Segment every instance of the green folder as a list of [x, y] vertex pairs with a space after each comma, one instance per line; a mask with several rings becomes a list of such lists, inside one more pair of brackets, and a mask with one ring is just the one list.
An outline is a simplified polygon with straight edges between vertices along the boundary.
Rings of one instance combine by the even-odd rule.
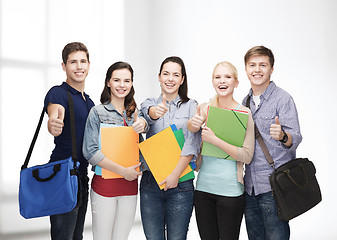
[[[214, 132], [216, 136], [230, 144], [234, 145], [238, 147], [242, 147], [244, 141], [248, 119], [248, 112], [230, 109], [220, 108], [209, 106], [207, 119], [206, 126], [210, 128]], [[222, 150], [214, 145], [203, 141], [202, 155], [210, 156], [214, 157], [219, 158], [234, 160], [232, 157]]]
[[[173, 131], [174, 134], [181, 149], [182, 149], [185, 141], [183, 131], [184, 130], [181, 129]], [[179, 182], [182, 182], [190, 179], [194, 179], [195, 177], [192, 167], [190, 166], [191, 167], [191, 171], [183, 176], [179, 178]]]

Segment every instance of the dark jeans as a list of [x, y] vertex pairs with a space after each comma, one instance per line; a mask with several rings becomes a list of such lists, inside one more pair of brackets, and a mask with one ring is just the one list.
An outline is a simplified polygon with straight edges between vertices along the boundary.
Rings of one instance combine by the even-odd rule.
[[244, 195], [236, 197], [231, 197], [221, 196], [213, 194], [200, 191], [195, 191], [194, 197], [195, 205], [195, 211], [197, 223], [199, 234], [201, 239], [206, 240], [235, 240], [239, 239], [240, 228], [243, 216], [245, 205], [245, 200]]
[[251, 197], [249, 194], [245, 193], [246, 201], [245, 217], [248, 236], [250, 240], [288, 240], [290, 237], [290, 230], [288, 222], [282, 221], [278, 218], [277, 212], [277, 208], [272, 192], [268, 192], [263, 194], [257, 195], [255, 197], [254, 192]]
[[193, 208], [193, 192], [194, 194], [193, 180], [189, 180], [179, 183], [177, 187], [166, 191], [160, 189], [153, 176], [149, 171], [145, 171], [142, 177], [140, 187], [140, 202], [142, 225], [147, 240], [163, 240], [167, 238], [169, 240], [186, 240], [188, 228]]
[[85, 217], [87, 209], [88, 199], [88, 183], [89, 179], [86, 175], [82, 175], [79, 179], [80, 189], [80, 194], [77, 206], [70, 212], [62, 214], [54, 215], [50, 216], [51, 230], [51, 240], [83, 240], [83, 232]]

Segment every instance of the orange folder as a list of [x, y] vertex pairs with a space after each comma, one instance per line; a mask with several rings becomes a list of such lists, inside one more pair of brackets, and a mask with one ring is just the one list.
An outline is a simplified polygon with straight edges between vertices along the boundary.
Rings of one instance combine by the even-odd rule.
[[[109, 159], [114, 162], [125, 167], [133, 166], [139, 163], [139, 150], [138, 146], [139, 140], [139, 135], [134, 131], [132, 127], [123, 126], [121, 127], [101, 127], [101, 150], [104, 155]], [[102, 168], [102, 177], [105, 179], [120, 178], [124, 178], [120, 175], [105, 169]], [[137, 170], [139, 171], [139, 167]]]
[[[169, 127], [152, 136], [139, 144], [139, 148], [144, 156], [145, 160], [151, 171], [155, 179], [158, 184], [163, 181], [166, 177], [170, 175], [175, 168], [180, 159], [181, 153], [181, 149], [173, 132], [171, 127]], [[180, 177], [184, 176], [191, 171], [191, 167], [188, 165], [185, 170], [181, 173]], [[160, 189], [164, 189], [165, 185], [164, 183], [163, 185], [159, 185]]]

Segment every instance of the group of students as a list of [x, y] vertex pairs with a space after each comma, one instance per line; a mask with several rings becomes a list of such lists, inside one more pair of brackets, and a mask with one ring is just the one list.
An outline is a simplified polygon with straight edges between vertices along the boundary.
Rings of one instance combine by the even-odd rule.
[[[85, 80], [90, 67], [89, 54], [85, 44], [73, 41], [65, 46], [62, 53], [63, 62], [62, 66], [68, 79], [60, 85], [49, 89], [45, 99], [45, 108], [49, 117], [48, 130], [55, 138], [55, 147], [51, 156], [51, 162], [71, 156], [71, 138], [67, 90], [71, 93], [74, 102], [77, 148], [79, 163], [80, 199], [78, 205], [69, 213], [50, 216], [51, 230], [51, 238], [57, 240], [82, 239], [84, 223], [89, 195], [88, 163], [94, 168], [98, 166], [118, 174], [124, 178], [105, 179], [95, 173], [92, 179], [90, 192], [92, 216], [93, 240], [127, 239], [135, 217], [138, 189], [138, 178], [141, 174], [140, 187], [140, 210], [143, 229], [147, 240], [175, 240], [186, 239], [191, 216], [194, 207], [200, 239], [238, 239], [244, 212], [249, 239], [264, 240], [290, 239], [289, 223], [279, 220], [268, 177], [274, 171], [268, 164], [254, 135], [254, 122], [258, 128], [274, 160], [276, 167], [294, 158], [297, 147], [302, 140], [296, 108], [292, 97], [269, 79], [273, 71], [274, 57], [271, 50], [263, 46], [252, 47], [245, 55], [245, 69], [251, 84], [251, 90], [241, 104], [234, 100], [233, 93], [239, 82], [236, 68], [230, 62], [221, 62], [215, 66], [212, 75], [212, 84], [216, 94], [209, 102], [198, 105], [196, 101], [188, 97], [187, 75], [183, 59], [174, 56], [166, 58], [161, 64], [158, 76], [161, 92], [158, 98], [147, 98], [138, 109], [134, 98], [133, 75], [133, 68], [127, 62], [117, 62], [111, 65], [107, 71], [100, 100], [101, 104], [95, 106], [92, 100], [84, 91]], [[160, 189], [144, 159], [137, 165], [126, 168], [107, 158], [100, 150], [99, 136], [101, 124], [111, 124], [111, 126], [131, 126], [137, 134], [146, 133], [146, 137], [149, 138], [173, 124], [179, 129], [183, 130], [185, 141], [178, 164], [172, 172], [159, 185], [165, 185], [164, 190]], [[208, 106], [246, 111], [249, 115], [246, 133], [242, 148], [232, 145], [218, 138], [211, 129], [205, 126]], [[230, 155], [232, 160], [200, 155], [202, 142], [207, 142], [216, 146]], [[201, 164], [194, 190], [193, 178], [179, 183], [179, 177], [185, 168], [193, 161]], [[248, 98], [250, 109], [246, 107]]]

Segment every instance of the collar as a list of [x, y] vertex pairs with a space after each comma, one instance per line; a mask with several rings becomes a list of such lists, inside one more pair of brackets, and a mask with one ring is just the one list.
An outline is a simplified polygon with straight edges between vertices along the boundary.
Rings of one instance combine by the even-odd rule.
[[104, 105], [104, 109], [105, 108], [109, 111], [114, 111], [118, 112], [114, 106], [111, 102], [108, 102], [102, 105]]
[[[61, 88], [62, 87], [71, 92], [72, 95], [81, 94], [83, 94], [77, 90], [69, 85], [68, 83], [64, 82], [61, 84]], [[84, 91], [84, 95], [86, 98], [89, 97]]]
[[[270, 96], [276, 87], [276, 85], [272, 80], [266, 89], [261, 95], [266, 101]], [[250, 97], [253, 97], [253, 93], [252, 89], [250, 89], [249, 94]]]

